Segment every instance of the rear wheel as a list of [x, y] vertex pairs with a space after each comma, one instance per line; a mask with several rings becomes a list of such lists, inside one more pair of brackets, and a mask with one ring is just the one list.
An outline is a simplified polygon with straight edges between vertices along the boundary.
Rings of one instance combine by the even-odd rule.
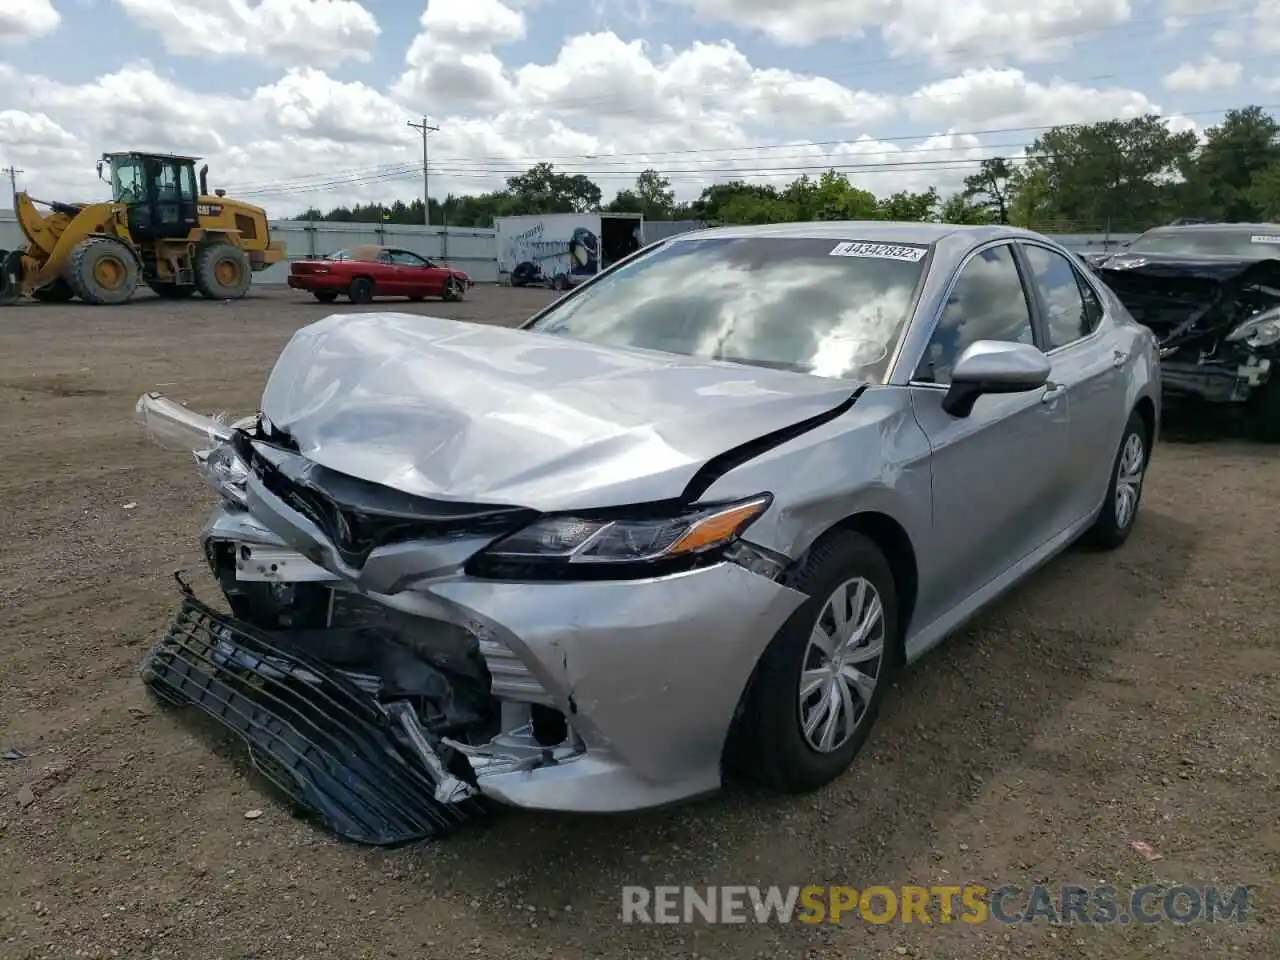
[[1149, 455], [1147, 426], [1141, 416], [1135, 411], [1130, 414], [1114, 461], [1106, 499], [1094, 524], [1085, 534], [1085, 541], [1100, 549], [1107, 550], [1116, 549], [1128, 539], [1137, 517]]
[[75, 293], [65, 279], [60, 277], [44, 287], [33, 292], [31, 296], [38, 301], [53, 303], [63, 303], [71, 301], [75, 297]]
[[183, 299], [191, 297], [196, 291], [196, 287], [187, 285], [180, 285], [172, 282], [152, 281], [147, 285], [158, 297], [166, 299]]
[[125, 303], [133, 297], [139, 282], [139, 267], [133, 252], [123, 241], [108, 237], [91, 237], [81, 242], [72, 252], [63, 276], [75, 296], [86, 303], [98, 305], [117, 305]]
[[779, 631], [760, 661], [741, 722], [733, 736], [735, 764], [744, 772], [785, 793], [800, 793], [819, 789], [845, 771], [866, 741], [899, 658], [897, 589], [889, 563], [874, 542], [857, 532], [834, 534], [814, 546], [792, 585], [809, 597]]
[[354, 303], [364, 304], [372, 302], [374, 294], [374, 287], [372, 281], [367, 278], [358, 278], [353, 280], [350, 286], [348, 295], [351, 302]]
[[328, 304], [336, 301], [338, 294], [334, 292], [324, 291], [317, 291], [312, 293], [317, 302]]
[[244, 297], [248, 291], [252, 280], [249, 258], [243, 250], [228, 242], [213, 242], [200, 248], [194, 263], [195, 285], [203, 297], [210, 299], [230, 300]]

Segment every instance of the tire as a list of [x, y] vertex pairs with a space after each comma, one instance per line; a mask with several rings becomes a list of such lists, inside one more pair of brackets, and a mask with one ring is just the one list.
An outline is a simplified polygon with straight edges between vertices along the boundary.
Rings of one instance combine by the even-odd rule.
[[75, 292], [66, 280], [60, 277], [44, 287], [33, 292], [32, 295], [34, 299], [41, 302], [56, 303], [63, 303], [71, 301], [75, 296]]
[[157, 296], [164, 299], [183, 299], [190, 298], [196, 291], [196, 287], [160, 281], [152, 281], [148, 285]]
[[1280, 443], [1280, 372], [1275, 372], [1272, 376], [1252, 398], [1250, 414], [1255, 438], [1265, 443]]
[[[784, 793], [805, 793], [823, 787], [845, 772], [866, 741], [886, 691], [901, 660], [897, 587], [889, 564], [875, 543], [860, 533], [839, 532], [821, 540], [812, 549], [791, 585], [809, 597], [779, 630], [759, 662], [738, 728], [730, 735], [732, 764], [742, 773]], [[844, 670], [839, 671], [855, 709], [853, 729], [849, 732], [844, 718], [839, 718], [834, 729], [839, 738], [822, 750], [807, 738], [801, 721], [826, 695], [822, 688], [804, 697], [800, 688], [805, 671], [819, 676], [828, 669], [809, 642], [818, 627], [829, 630], [828, 605], [837, 591], [852, 583], [861, 583], [879, 597], [881, 616], [871, 631], [872, 643], [847, 652]], [[850, 668], [873, 681], [867, 693], [859, 697], [848, 680]], [[879, 654], [873, 673], [867, 655], [879, 637]], [[814, 735], [820, 742], [825, 723], [819, 723]], [[847, 706], [833, 685], [842, 710]]]
[[[1101, 550], [1113, 550], [1121, 546], [1128, 538], [1135, 524], [1140, 504], [1146, 468], [1150, 458], [1149, 431], [1141, 416], [1135, 411], [1130, 414], [1113, 462], [1106, 497], [1098, 517], [1083, 538], [1090, 545]], [[1125, 488], [1130, 492], [1122, 496], [1121, 490]]]
[[353, 280], [349, 288], [348, 296], [352, 303], [365, 304], [372, 302], [374, 298], [374, 285], [370, 279], [361, 277]]
[[252, 273], [248, 255], [242, 250], [230, 242], [212, 242], [200, 248], [195, 259], [194, 270], [196, 290], [206, 299], [231, 300], [243, 298], [249, 290], [252, 280]]
[[319, 303], [327, 304], [335, 302], [338, 295], [336, 292], [322, 291], [313, 292], [314, 297]]
[[121, 241], [111, 237], [89, 237], [73, 249], [62, 277], [76, 296], [85, 303], [97, 305], [118, 305], [129, 301], [136, 291], [139, 281], [139, 265], [131, 248]]
[[464, 296], [463, 288], [460, 282], [455, 278], [451, 276], [446, 279], [441, 299], [445, 302], [459, 302], [463, 300]]

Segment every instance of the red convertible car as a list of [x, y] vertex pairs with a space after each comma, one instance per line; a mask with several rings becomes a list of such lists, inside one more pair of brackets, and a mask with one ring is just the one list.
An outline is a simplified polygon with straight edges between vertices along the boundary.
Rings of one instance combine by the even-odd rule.
[[359, 245], [320, 258], [296, 261], [291, 264], [288, 285], [294, 289], [310, 292], [319, 301], [329, 304], [344, 294], [354, 303], [369, 303], [376, 297], [406, 297], [417, 302], [431, 296], [448, 301], [459, 301], [474, 284], [465, 272], [437, 265], [411, 251], [375, 245]]

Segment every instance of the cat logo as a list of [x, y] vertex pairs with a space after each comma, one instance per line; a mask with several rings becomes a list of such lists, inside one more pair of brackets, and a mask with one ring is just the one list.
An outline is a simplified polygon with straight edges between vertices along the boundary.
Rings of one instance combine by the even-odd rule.
[[201, 217], [215, 217], [221, 215], [222, 211], [222, 206], [218, 204], [199, 204], [197, 207], [197, 214]]

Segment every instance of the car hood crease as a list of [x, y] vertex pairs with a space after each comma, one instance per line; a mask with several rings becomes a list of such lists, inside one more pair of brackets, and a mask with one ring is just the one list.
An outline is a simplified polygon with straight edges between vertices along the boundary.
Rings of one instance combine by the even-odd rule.
[[328, 317], [297, 332], [280, 356], [264, 391], [261, 412], [272, 430], [286, 433], [301, 455], [332, 470], [420, 496], [513, 504], [548, 510], [655, 501], [679, 497], [702, 465], [712, 458], [765, 435], [831, 411], [849, 398], [857, 383], [725, 362], [705, 361], [651, 351], [603, 346], [534, 332], [406, 314], [372, 313]]

